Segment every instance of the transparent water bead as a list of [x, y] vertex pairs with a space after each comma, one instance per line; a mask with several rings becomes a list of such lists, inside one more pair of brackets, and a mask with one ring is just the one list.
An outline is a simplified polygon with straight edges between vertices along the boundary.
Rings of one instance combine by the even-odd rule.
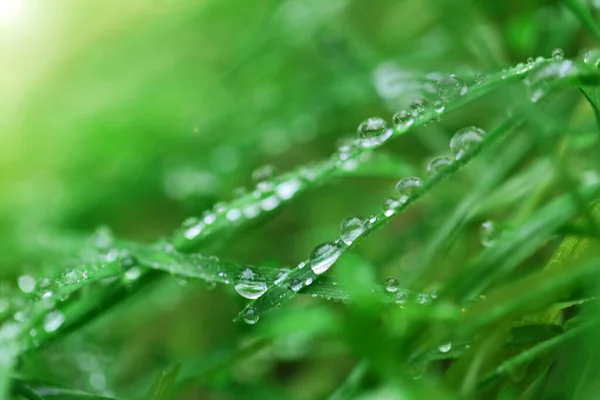
[[427, 166], [427, 175], [431, 177], [432, 176], [436, 175], [441, 172], [449, 166], [453, 162], [449, 157], [441, 156], [432, 159]]
[[19, 288], [22, 292], [26, 293], [30, 293], [34, 291], [36, 287], [36, 283], [35, 279], [31, 276], [27, 275], [20, 275], [17, 281]]
[[343, 242], [348, 245], [351, 245], [359, 236], [363, 234], [366, 228], [366, 222], [364, 219], [357, 217], [352, 217], [343, 221], [340, 225], [340, 237]]
[[298, 291], [302, 288], [303, 284], [304, 283], [300, 280], [298, 279], [294, 279], [290, 281], [289, 287], [290, 289], [297, 292]]
[[393, 123], [396, 127], [398, 129], [405, 129], [411, 126], [414, 122], [414, 117], [404, 110], [397, 112], [393, 117]]
[[451, 350], [452, 346], [452, 344], [450, 343], [446, 343], [438, 346], [438, 350], [442, 353], [447, 353]]
[[234, 222], [238, 220], [242, 217], [242, 211], [236, 208], [232, 208], [234, 209], [230, 209], [226, 214], [226, 217], [228, 221]]
[[433, 102], [433, 109], [437, 114], [442, 113], [445, 109], [445, 104], [443, 101], [437, 100]]
[[402, 203], [396, 199], [392, 198], [389, 198], [383, 201], [382, 208], [383, 212], [386, 217], [389, 217], [396, 213], [397, 209], [401, 206]]
[[551, 54], [552, 58], [556, 60], [562, 60], [564, 57], [564, 52], [561, 48], [557, 48], [553, 50]]
[[396, 293], [395, 302], [396, 304], [401, 305], [406, 304], [408, 301], [409, 296], [408, 292], [407, 292], [403, 290], [398, 290]]
[[496, 240], [496, 231], [495, 226], [493, 222], [488, 220], [482, 223], [480, 230], [480, 238], [481, 244], [485, 247], [491, 247], [495, 244]]
[[398, 291], [399, 289], [399, 280], [395, 277], [388, 277], [385, 282], [385, 287], [386, 291], [390, 293], [394, 293]]
[[243, 321], [248, 324], [252, 325], [257, 323], [259, 319], [259, 314], [256, 309], [252, 308], [247, 308], [243, 313]]
[[275, 190], [276, 194], [280, 199], [285, 200], [291, 199], [301, 187], [301, 181], [295, 178], [290, 179], [282, 182], [276, 185]]
[[415, 118], [422, 118], [429, 104], [427, 100], [424, 97], [418, 96], [412, 102], [410, 106], [410, 114]]
[[402, 203], [407, 202], [412, 195], [424, 185], [421, 179], [417, 177], [407, 177], [401, 179], [397, 184], [395, 189], [398, 195], [398, 200]]
[[366, 120], [358, 126], [357, 133], [361, 146], [367, 148], [376, 146], [382, 143], [390, 137], [393, 131], [387, 128], [387, 124], [384, 119], [378, 117], [374, 117]]
[[595, 49], [589, 51], [585, 53], [584, 58], [584, 62], [585, 64], [590, 65], [596, 68], [600, 67], [600, 50]]
[[49, 333], [53, 332], [60, 328], [64, 322], [65, 318], [63, 314], [59, 311], [52, 311], [46, 315], [43, 326], [45, 331]]
[[450, 74], [438, 80], [437, 85], [437, 92], [440, 99], [444, 100], [448, 100], [457, 97], [465, 95], [468, 91], [468, 87], [465, 81], [461, 79], [455, 74]]
[[459, 160], [475, 145], [481, 142], [486, 132], [479, 128], [472, 126], [461, 129], [457, 132], [452, 138], [450, 142], [450, 148], [451, 152], [455, 155], [455, 159]]
[[136, 266], [135, 266], [126, 271], [124, 275], [125, 282], [126, 281], [131, 282], [135, 281], [141, 277], [142, 271], [140, 267]]
[[261, 296], [266, 292], [267, 288], [267, 283], [257, 278], [256, 274], [251, 268], [247, 268], [242, 271], [238, 280], [234, 283], [234, 288], [237, 293], [243, 297], [249, 299], [255, 299]]
[[311, 254], [308, 262], [312, 270], [315, 274], [319, 275], [327, 271], [331, 266], [339, 257], [342, 251], [341, 247], [335, 241], [330, 243], [324, 243], [316, 247]]

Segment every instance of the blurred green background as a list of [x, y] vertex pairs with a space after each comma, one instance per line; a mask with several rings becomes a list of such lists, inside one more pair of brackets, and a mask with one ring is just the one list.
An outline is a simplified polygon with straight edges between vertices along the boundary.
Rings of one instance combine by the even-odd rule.
[[[119, 237], [148, 242], [170, 234], [186, 218], [233, 197], [233, 190], [251, 185], [251, 171], [267, 163], [282, 171], [328, 157], [343, 138], [354, 137], [357, 124], [369, 116], [389, 117], [424, 92], [430, 72], [455, 72], [469, 81], [479, 72], [493, 72], [562, 47], [567, 56], [576, 56], [591, 43], [576, 20], [559, 1], [360, 0], [112, 0], [91, 2], [71, 0], [0, 0], [0, 276], [8, 283], [24, 272], [39, 275], [60, 268], [61, 254], [53, 254], [52, 238], [58, 235], [86, 235], [105, 224]], [[22, 366], [33, 375], [45, 374], [94, 392], [126, 396], [146, 389], [155, 370], [180, 360], [184, 365], [183, 376], [205, 376], [187, 387], [181, 398], [320, 398], [337, 387], [352, 367], [352, 356], [326, 341], [338, 307], [307, 298], [296, 303], [310, 303], [312, 329], [294, 330], [294, 307], [258, 328], [262, 338], [278, 337], [277, 343], [235, 364], [227, 357], [242, 344], [257, 344], [246, 326], [230, 322], [244, 302], [227, 287], [208, 292], [202, 284], [171, 280], [65, 341]], [[216, 252], [223, 257], [238, 262], [277, 266], [293, 264], [306, 257], [315, 245], [336, 236], [339, 222], [347, 216], [372, 214], [404, 171], [422, 170], [425, 158], [447, 151], [448, 138], [463, 125], [492, 126], [509, 95], [498, 94], [383, 148], [399, 161], [398, 176], [343, 179], [308, 194], [268, 221], [255, 224]], [[404, 262], [384, 263], [402, 252], [409, 259], [415, 236], [409, 231], [432, 228], [413, 221], [422, 214], [417, 209], [360, 248], [359, 255], [392, 271]], [[460, 187], [447, 189], [442, 203], [455, 204], [461, 196]], [[580, 120], [591, 117], [588, 108], [574, 113]], [[309, 340], [313, 334], [325, 337], [317, 342]]]

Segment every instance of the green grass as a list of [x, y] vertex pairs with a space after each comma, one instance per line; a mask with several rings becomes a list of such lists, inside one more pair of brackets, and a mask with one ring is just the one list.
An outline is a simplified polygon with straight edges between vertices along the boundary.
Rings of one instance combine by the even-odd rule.
[[379, 1], [375, 2], [292, 0], [243, 4], [231, 1], [145, 3], [108, 1], [94, 6], [67, 0], [52, 6], [30, 1], [20, 13], [5, 5], [0, 23], [0, 53], [9, 55], [1, 67], [0, 172], [0, 399], [414, 399], [593, 399], [598, 391], [600, 238], [600, 165], [599, 148], [600, 10], [581, 0], [558, 2]]

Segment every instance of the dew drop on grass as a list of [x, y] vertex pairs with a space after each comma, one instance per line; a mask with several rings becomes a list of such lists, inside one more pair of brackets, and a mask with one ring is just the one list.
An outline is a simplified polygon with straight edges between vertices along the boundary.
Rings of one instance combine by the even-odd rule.
[[446, 343], [438, 346], [438, 350], [442, 353], [447, 353], [451, 350], [452, 346], [452, 344], [450, 343]]
[[414, 123], [414, 119], [412, 115], [410, 115], [407, 111], [403, 110], [398, 112], [393, 116], [393, 122], [397, 129], [405, 129], [409, 127]]
[[216, 220], [216, 214], [211, 212], [207, 212], [203, 214], [203, 220], [206, 225], [209, 225], [215, 222]]
[[43, 326], [45, 331], [49, 333], [53, 332], [60, 328], [64, 322], [65, 318], [63, 314], [59, 311], [52, 311], [46, 315]]
[[292, 198], [301, 187], [301, 182], [295, 178], [290, 179], [282, 182], [276, 185], [275, 190], [276, 194], [280, 199], [284, 200], [288, 200]]
[[521, 63], [518, 63], [515, 68], [516, 68], [516, 70], [517, 74], [521, 74], [527, 72], [529, 68], [529, 66], [525, 64]]
[[243, 216], [249, 219], [257, 218], [256, 217], [260, 214], [260, 206], [257, 204], [250, 204], [246, 206], [242, 209]]
[[477, 73], [475, 76], [475, 82], [476, 84], [480, 84], [484, 82], [485, 78], [484, 74], [482, 73]]
[[455, 133], [450, 142], [450, 148], [451, 152], [455, 155], [455, 159], [459, 160], [475, 145], [479, 143], [483, 140], [485, 133], [482, 129], [472, 126], [461, 129]]
[[279, 286], [288, 275], [289, 271], [283, 271], [283, 270], [278, 272], [276, 278], [273, 283], [278, 286]]
[[332, 242], [330, 243], [324, 243], [316, 247], [311, 254], [309, 258], [309, 264], [312, 270], [315, 274], [319, 275], [327, 271], [331, 266], [338, 258], [341, 254], [341, 247], [336, 243]]
[[301, 280], [297, 279], [294, 279], [290, 281], [289, 288], [294, 291], [296, 292], [300, 290], [302, 287], [303, 283]]
[[445, 169], [451, 164], [452, 160], [449, 158], [444, 156], [440, 156], [432, 159], [427, 166], [427, 176], [431, 177], [441, 172]]
[[418, 189], [422, 187], [423, 183], [421, 179], [417, 177], [405, 177], [400, 180], [397, 184], [395, 189], [398, 196], [398, 200], [402, 203], [406, 203], [409, 199]]
[[585, 64], [590, 65], [596, 68], [600, 67], [600, 50], [595, 49], [589, 51], [585, 53], [584, 58], [584, 62]]
[[357, 217], [353, 217], [343, 220], [340, 226], [340, 237], [343, 242], [348, 245], [351, 245], [359, 236], [363, 234], [366, 228], [366, 222], [364, 219]]
[[445, 109], [445, 103], [439, 100], [437, 100], [433, 102], [433, 108], [436, 113], [442, 113]]
[[250, 268], [245, 268], [241, 273], [238, 279], [234, 284], [234, 288], [238, 294], [245, 298], [250, 299], [255, 299], [259, 297], [265, 293], [267, 289], [267, 283], [257, 278], [256, 273]]
[[387, 128], [387, 124], [384, 119], [377, 117], [373, 117], [364, 121], [358, 126], [357, 133], [361, 146], [367, 148], [376, 146], [382, 143], [390, 137], [393, 131]]
[[306, 277], [305, 284], [307, 286], [308, 286], [312, 284], [313, 283], [313, 279], [312, 277], [308, 277], [307, 279]]
[[124, 275], [124, 277], [125, 281], [130, 282], [131, 282], [135, 281], [141, 277], [142, 271], [140, 267], [138, 266], [134, 266], [126, 271]]
[[389, 217], [396, 213], [397, 209], [401, 206], [401, 202], [396, 199], [392, 198], [387, 198], [389, 199], [384, 200], [382, 205], [382, 209], [385, 216]]
[[242, 213], [239, 209], [235, 208], [233, 208], [226, 213], [226, 217], [229, 221], [234, 222], [240, 219], [242, 215]]
[[124, 269], [124, 270], [128, 270], [134, 267], [137, 263], [135, 259], [131, 254], [127, 252], [124, 252], [119, 255], [119, 261], [120, 267]]
[[21, 275], [18, 279], [18, 285], [21, 291], [25, 293], [30, 293], [34, 291], [36, 286], [36, 284], [35, 280], [32, 276], [26, 275]]
[[468, 87], [465, 81], [459, 78], [456, 74], [451, 74], [441, 78], [437, 83], [437, 91], [439, 98], [446, 101], [453, 98], [465, 95], [468, 91]]
[[493, 222], [488, 220], [482, 223], [480, 230], [480, 238], [481, 244], [485, 247], [491, 247], [495, 244], [496, 238], [496, 232], [495, 227]]
[[275, 168], [271, 165], [266, 165], [259, 167], [255, 170], [252, 173], [252, 178], [255, 182], [259, 182], [272, 179], [274, 177], [275, 173]]
[[280, 202], [280, 200], [274, 195], [273, 195], [264, 199], [260, 202], [260, 206], [262, 210], [266, 211], [270, 211], [273, 210], [279, 206]]
[[554, 60], [562, 60], [564, 57], [564, 52], [561, 48], [557, 48], [552, 51], [551, 55]]
[[418, 96], [411, 102], [410, 109], [410, 114], [415, 118], [419, 119], [423, 117], [426, 110], [429, 105], [428, 101], [423, 97], [419, 96]]
[[407, 303], [408, 299], [408, 292], [407, 292], [403, 290], [400, 290], [396, 292], [395, 303], [399, 305], [402, 305]]
[[259, 319], [259, 314], [256, 309], [253, 308], [249, 308], [244, 311], [243, 316], [243, 321], [248, 324], [252, 325], [257, 323]]
[[399, 280], [395, 277], [388, 277], [385, 282], [385, 288], [387, 292], [394, 293], [398, 291], [399, 289]]

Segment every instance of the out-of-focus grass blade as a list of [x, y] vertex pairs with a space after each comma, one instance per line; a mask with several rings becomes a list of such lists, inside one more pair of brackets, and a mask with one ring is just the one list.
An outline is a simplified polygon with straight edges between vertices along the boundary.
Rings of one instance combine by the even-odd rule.
[[150, 400], [169, 400], [173, 398], [174, 390], [176, 381], [181, 365], [177, 364], [159, 372], [153, 382], [147, 399]]

